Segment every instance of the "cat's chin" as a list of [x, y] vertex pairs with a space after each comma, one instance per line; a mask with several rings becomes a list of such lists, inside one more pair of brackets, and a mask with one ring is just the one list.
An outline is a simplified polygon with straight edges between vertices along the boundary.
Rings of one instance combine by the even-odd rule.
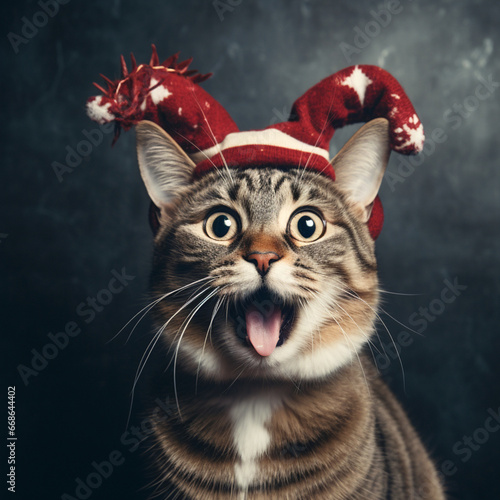
[[256, 356], [263, 357], [270, 356], [275, 350], [286, 343], [295, 324], [297, 316], [297, 306], [291, 301], [286, 301], [274, 293], [263, 287], [249, 296], [234, 302], [230, 308], [230, 316], [233, 323], [236, 336], [241, 345], [254, 352]]

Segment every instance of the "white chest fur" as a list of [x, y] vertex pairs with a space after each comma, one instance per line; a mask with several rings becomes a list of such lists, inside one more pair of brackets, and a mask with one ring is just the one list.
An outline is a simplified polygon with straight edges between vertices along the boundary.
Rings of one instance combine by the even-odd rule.
[[245, 498], [245, 493], [258, 474], [258, 460], [267, 450], [271, 441], [271, 434], [268, 426], [274, 411], [281, 403], [281, 399], [275, 394], [253, 394], [234, 403], [230, 411], [231, 418], [233, 423], [233, 436], [235, 448], [239, 456], [239, 460], [235, 465], [235, 476], [237, 485], [241, 492], [241, 498]]

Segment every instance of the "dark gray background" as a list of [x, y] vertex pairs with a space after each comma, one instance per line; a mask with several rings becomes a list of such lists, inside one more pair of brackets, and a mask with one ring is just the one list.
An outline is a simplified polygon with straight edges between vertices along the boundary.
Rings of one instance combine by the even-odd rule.
[[[194, 68], [215, 74], [203, 86], [227, 108], [242, 130], [284, 120], [293, 100], [322, 78], [353, 63], [380, 64], [400, 80], [414, 104], [429, 136], [441, 127], [447, 139], [430, 145], [419, 166], [393, 189], [384, 181], [381, 195], [386, 210], [386, 224], [377, 244], [383, 289], [411, 295], [386, 295], [384, 307], [398, 322], [383, 314], [384, 321], [395, 338], [404, 330], [411, 333], [410, 345], [400, 345], [406, 387], [398, 360], [380, 364], [440, 467], [448, 460], [450, 499], [500, 499], [499, 468], [500, 432], [482, 432], [490, 410], [499, 411], [499, 257], [498, 222], [500, 195], [497, 141], [500, 88], [481, 102], [472, 98], [481, 78], [500, 81], [499, 46], [500, 3], [483, 1], [401, 0], [399, 10], [385, 27], [369, 25], [376, 1], [280, 1], [222, 0], [228, 7], [220, 18], [213, 1], [71, 1], [67, 4], [15, 52], [7, 34], [21, 34], [24, 15], [30, 21], [41, 8], [35, 1], [13, 2], [1, 12], [2, 36], [3, 155], [0, 238], [2, 348], [9, 371], [4, 384], [17, 386], [18, 444], [18, 498], [59, 499], [64, 492], [75, 496], [76, 479], [92, 472], [92, 462], [105, 460], [113, 450], [119, 450], [126, 459], [90, 498], [145, 499], [148, 463], [140, 451], [132, 452], [119, 440], [126, 427], [133, 375], [149, 339], [150, 326], [146, 320], [125, 345], [125, 335], [107, 342], [145, 302], [152, 240], [147, 221], [148, 199], [136, 166], [133, 132], [123, 136], [112, 150], [110, 134], [60, 183], [52, 168], [53, 162], [65, 163], [66, 146], [75, 148], [96, 125], [85, 117], [84, 104], [99, 73], [119, 77], [118, 55], [134, 51], [139, 62], [149, 61], [151, 42], [157, 44], [161, 59], [180, 50], [183, 57], [195, 56]], [[57, 333], [74, 319], [83, 331], [25, 387], [16, 368], [31, 363], [32, 349], [40, 350], [48, 343], [48, 332]], [[78, 305], [107, 286], [112, 270], [125, 268], [136, 279], [88, 324], [75, 312]], [[410, 316], [432, 303], [438, 313], [419, 336], [408, 330]], [[466, 287], [453, 303], [440, 306], [439, 299], [446, 279]], [[340, 44], [355, 46], [355, 28], [375, 35], [347, 61]], [[337, 133], [332, 143], [332, 155], [352, 133], [354, 127]], [[464, 452], [464, 436], [475, 436], [471, 454]], [[400, 158], [393, 154], [389, 171], [397, 172]], [[470, 106], [459, 123], [458, 106]], [[391, 339], [381, 326], [382, 341], [388, 346]], [[141, 397], [134, 408], [141, 409]]]

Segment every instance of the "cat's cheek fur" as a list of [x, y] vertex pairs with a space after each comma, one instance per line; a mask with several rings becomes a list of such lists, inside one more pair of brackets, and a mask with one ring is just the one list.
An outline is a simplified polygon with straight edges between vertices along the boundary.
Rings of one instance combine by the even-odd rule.
[[337, 327], [324, 327], [333, 320], [320, 300], [313, 300], [301, 311], [297, 322], [287, 342], [276, 350], [269, 362], [271, 371], [286, 377], [297, 377], [301, 379], [309, 379], [322, 378], [331, 374], [356, 357], [367, 339], [359, 332], [354, 331], [345, 334]]
[[311, 380], [324, 378], [330, 375], [351, 361], [356, 358], [358, 352], [364, 344], [364, 340], [361, 338], [337, 342], [309, 352], [304, 352], [286, 367], [286, 375], [304, 380]]
[[221, 376], [224, 372], [222, 359], [219, 354], [209, 347], [205, 346], [205, 348], [200, 349], [198, 345], [193, 345], [186, 339], [180, 346], [179, 353], [182, 360], [185, 364], [196, 371], [198, 370], [202, 373], [209, 379], [216, 380], [226, 378]]
[[261, 285], [261, 278], [255, 271], [254, 265], [238, 257], [232, 259], [233, 263], [230, 269], [230, 273], [222, 272], [217, 267], [211, 274], [215, 279], [213, 287], [219, 286], [224, 288], [223, 293], [230, 294], [236, 299], [240, 299], [245, 296], [249, 295], [258, 289]]
[[286, 258], [281, 261], [275, 263], [270, 269], [267, 284], [270, 290], [285, 299], [293, 299], [301, 291], [297, 285], [297, 280], [293, 274], [294, 269], [290, 264], [290, 258]]

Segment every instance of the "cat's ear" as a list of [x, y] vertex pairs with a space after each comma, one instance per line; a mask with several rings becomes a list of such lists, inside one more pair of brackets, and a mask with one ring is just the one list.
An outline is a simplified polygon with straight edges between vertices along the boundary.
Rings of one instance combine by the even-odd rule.
[[158, 125], [149, 121], [140, 121], [136, 127], [137, 151], [140, 172], [152, 202], [163, 212], [178, 195], [181, 190], [190, 183], [195, 165], [194, 163], [173, 139]]
[[364, 223], [369, 220], [373, 204], [381, 184], [386, 169], [390, 154], [389, 123], [385, 118], [379, 118], [369, 122], [359, 129], [356, 133], [333, 159], [331, 163], [335, 171], [336, 179], [335, 183], [353, 204]]

